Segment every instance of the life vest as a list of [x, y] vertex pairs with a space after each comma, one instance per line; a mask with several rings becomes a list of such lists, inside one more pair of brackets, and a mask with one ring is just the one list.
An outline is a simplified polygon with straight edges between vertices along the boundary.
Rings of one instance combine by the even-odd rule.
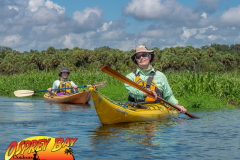
[[[148, 90], [152, 90], [156, 92], [157, 96], [163, 98], [163, 94], [162, 92], [157, 86], [154, 82], [154, 76], [156, 71], [154, 72], [153, 70], [150, 74], [147, 80], [148, 81], [143, 81], [140, 77], [139, 72], [137, 75], [135, 70], [134, 72], [133, 70], [133, 74], [134, 73], [136, 77], [135, 79], [135, 83], [136, 83], [141, 86]], [[128, 100], [128, 101], [135, 102], [139, 102], [150, 101], [161, 102], [158, 100], [156, 100], [148, 96], [143, 100], [135, 99], [129, 95]]]
[[[69, 80], [65, 82], [60, 78], [59, 81], [60, 79], [60, 83], [58, 87], [59, 88], [61, 89], [62, 88], [71, 88], [72, 87], [71, 82], [71, 80]], [[61, 92], [68, 93], [72, 93], [73, 91], [73, 89], [62, 89], [63, 90], [58, 90], [57, 89], [56, 94]]]

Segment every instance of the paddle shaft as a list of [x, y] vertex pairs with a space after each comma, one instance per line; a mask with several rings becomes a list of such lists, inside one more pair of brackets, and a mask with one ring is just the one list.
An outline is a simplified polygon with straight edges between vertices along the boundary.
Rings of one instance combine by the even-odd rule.
[[[75, 87], [72, 87], [68, 88], [63, 88], [53, 89], [51, 90], [56, 90], [69, 89], [73, 89]], [[49, 91], [47, 90], [42, 90], [40, 91], [34, 91], [34, 93], [43, 92]], [[83, 88], [88, 86], [79, 86], [76, 88]]]
[[[22, 97], [34, 95], [32, 94], [40, 92], [45, 92], [49, 90], [34, 91], [28, 90], [18, 90], [14, 92], [14, 95], [18, 97]], [[105, 80], [104, 82], [100, 82], [94, 83], [94, 86], [97, 88], [102, 88], [106, 86], [107, 84], [107, 83]], [[88, 88], [92, 87], [92, 85], [87, 85], [83, 86], [79, 86], [76, 88], [83, 88], [87, 87]], [[72, 89], [75, 87], [72, 87], [68, 88], [64, 88], [52, 89], [53, 91], [56, 90], [68, 89]]]
[[[153, 93], [151, 92], [139, 85], [134, 82], [121, 74], [111, 68], [112, 67], [107, 66], [103, 66], [102, 69], [102, 71], [116, 78], [121, 81], [134, 87], [148, 94], [153, 96], [154, 97]], [[175, 105], [174, 105], [162, 98], [158, 96], [157, 95], [157, 99], [164, 102], [165, 103], [180, 111], [180, 108]], [[185, 114], [192, 118], [199, 118], [187, 112], [185, 112]]]

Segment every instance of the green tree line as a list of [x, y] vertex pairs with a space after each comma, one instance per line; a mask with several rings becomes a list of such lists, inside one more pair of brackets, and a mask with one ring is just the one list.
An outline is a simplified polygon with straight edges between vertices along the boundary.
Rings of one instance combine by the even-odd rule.
[[[70, 49], [67, 48], [63, 49], [56, 49], [51, 46], [46, 50], [39, 51], [35, 50], [26, 51], [22, 53], [8, 47], [0, 46], [0, 73], [9, 75], [23, 73], [27, 71], [39, 71], [43, 70], [48, 71], [58, 70], [63, 67], [66, 67], [73, 71], [80, 69], [92, 71], [95, 70], [99, 70], [105, 65], [110, 66], [117, 70], [127, 71], [136, 69], [136, 65], [131, 61], [130, 57], [135, 51], [134, 49], [127, 51], [123, 51], [118, 49], [114, 49], [107, 46], [100, 47], [93, 50], [84, 49], [77, 47]], [[196, 72], [194, 73], [203, 72], [210, 72], [215, 71], [220, 73], [228, 71], [240, 70], [240, 44], [230, 45], [212, 44], [204, 46], [200, 48], [193, 48], [192, 46], [180, 47], [180, 46], [161, 49], [156, 47], [152, 48], [155, 52], [155, 58], [152, 64], [157, 69], [161, 71], [172, 70], [187, 70]]]

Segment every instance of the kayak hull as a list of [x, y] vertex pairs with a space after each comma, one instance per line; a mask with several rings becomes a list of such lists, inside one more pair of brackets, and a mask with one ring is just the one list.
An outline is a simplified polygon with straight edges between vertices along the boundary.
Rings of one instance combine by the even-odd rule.
[[85, 104], [89, 102], [91, 97], [90, 93], [86, 90], [84, 90], [81, 92], [69, 95], [66, 95], [56, 96], [49, 93], [46, 93], [44, 96], [44, 101], [50, 103], [62, 103], [79, 104]]
[[179, 112], [174, 109], [167, 109], [169, 108], [160, 103], [151, 103], [142, 105], [132, 106], [122, 106], [116, 103], [112, 102], [110, 101], [112, 100], [107, 100], [107, 96], [106, 98], [98, 94], [100, 93], [93, 88], [90, 88], [90, 92], [93, 100], [96, 111], [100, 120], [103, 125], [110, 124], [126, 122], [135, 122], [150, 121], [154, 121], [167, 119], [175, 117], [177, 117]]

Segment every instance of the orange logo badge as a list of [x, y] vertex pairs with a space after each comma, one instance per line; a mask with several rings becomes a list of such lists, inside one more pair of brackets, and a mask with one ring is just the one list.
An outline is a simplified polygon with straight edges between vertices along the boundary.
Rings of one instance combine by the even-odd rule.
[[5, 155], [5, 160], [57, 160], [74, 160], [73, 151], [70, 147], [72, 147], [76, 141], [78, 139], [76, 138], [66, 138], [66, 141], [62, 138], [55, 138], [43, 136], [38, 136], [34, 137], [31, 137], [23, 140], [17, 143], [16, 141], [12, 142], [7, 149]]

